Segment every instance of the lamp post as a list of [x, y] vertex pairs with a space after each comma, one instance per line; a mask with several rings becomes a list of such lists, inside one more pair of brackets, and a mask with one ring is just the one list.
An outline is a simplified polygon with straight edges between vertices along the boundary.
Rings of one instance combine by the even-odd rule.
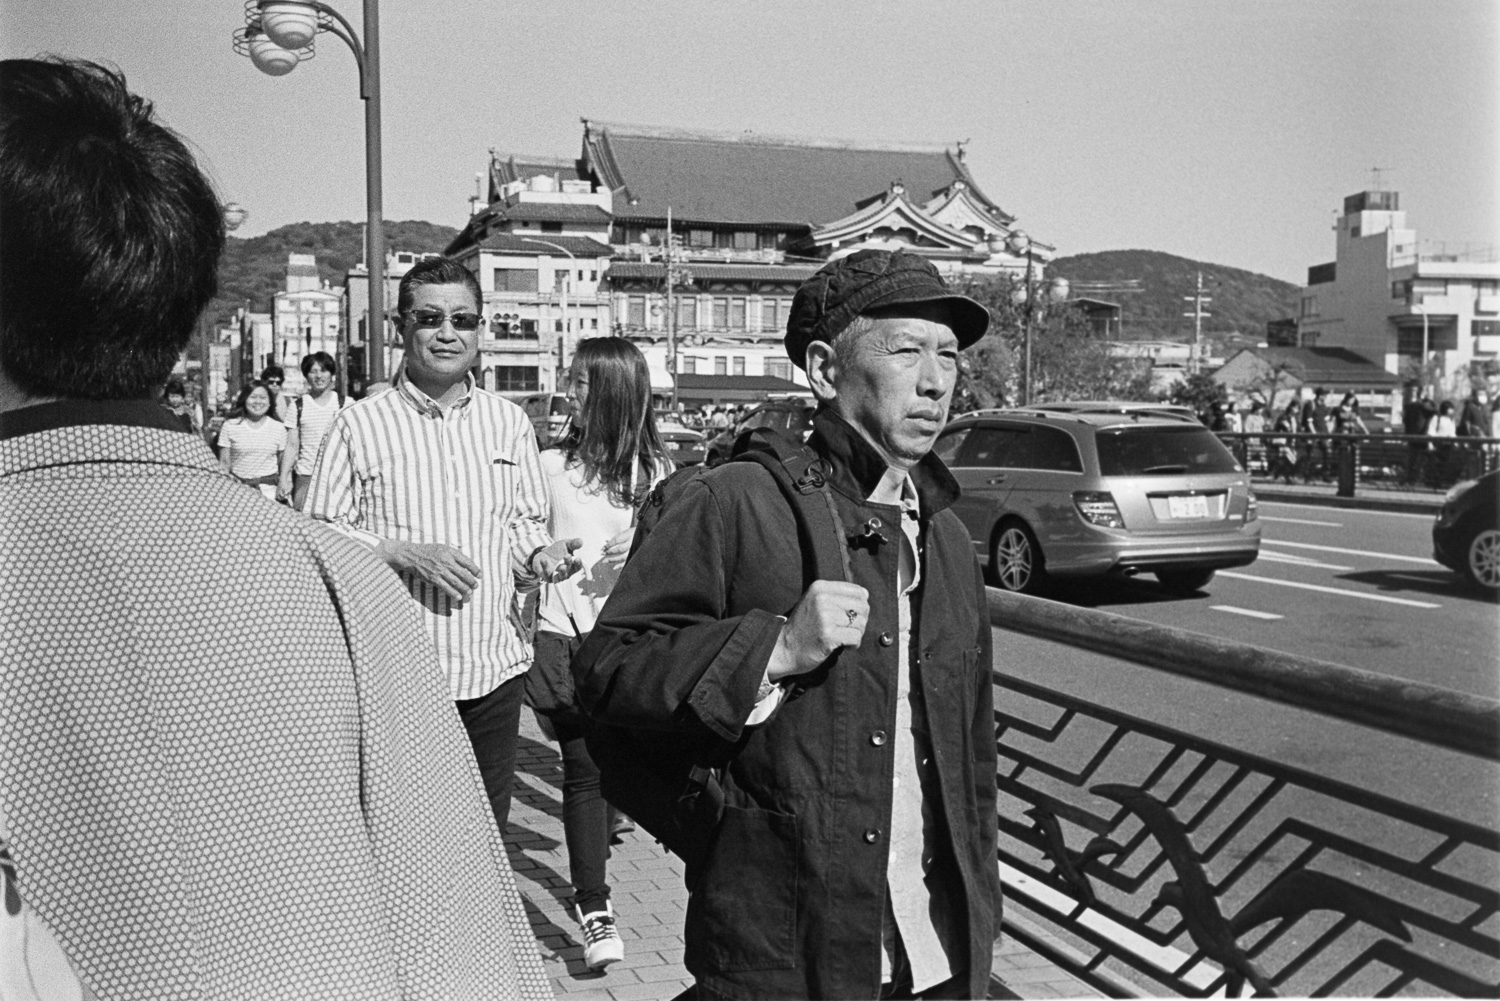
[[246, 27], [234, 32], [233, 47], [237, 53], [248, 56], [257, 68], [271, 76], [285, 76], [301, 61], [313, 57], [316, 34], [323, 31], [339, 37], [353, 52], [359, 73], [361, 97], [365, 105], [367, 206], [366, 249], [368, 277], [367, 346], [368, 382], [385, 380], [385, 257], [382, 214], [381, 133], [378, 0], [363, 0], [363, 43], [343, 14], [319, 0], [246, 0]]
[[1044, 288], [1048, 291], [1049, 297], [1066, 295], [1067, 283], [1060, 278], [1050, 283], [1034, 282], [1034, 242], [1023, 230], [1015, 229], [1005, 240], [1005, 246], [1012, 254], [1025, 256], [1026, 268], [1024, 278], [1023, 357], [1022, 406], [1029, 406], [1032, 402], [1032, 334], [1036, 294]]
[[563, 335], [559, 342], [558, 361], [559, 371], [564, 364], [564, 347], [569, 330], [568, 313], [568, 290], [571, 285], [576, 268], [576, 258], [574, 254], [561, 245], [550, 241], [529, 237], [519, 237], [521, 242], [543, 245], [560, 251], [568, 257], [570, 263], [568, 275], [564, 282], [560, 295], [560, 307], [563, 324]]
[[[211, 363], [212, 345], [218, 340], [213, 328], [213, 321], [207, 314], [199, 319], [199, 336], [201, 395], [204, 418], [206, 422], [213, 411], [213, 403]], [[226, 231], [233, 231], [243, 224], [248, 217], [248, 212], [237, 203], [231, 202], [221, 206], [221, 218]]]

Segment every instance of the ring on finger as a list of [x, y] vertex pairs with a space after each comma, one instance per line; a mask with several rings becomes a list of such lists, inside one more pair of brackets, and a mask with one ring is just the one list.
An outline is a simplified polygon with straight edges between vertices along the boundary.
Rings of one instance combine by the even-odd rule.
[[846, 614], [849, 626], [852, 626], [855, 622], [858, 616], [857, 610], [853, 609], [847, 609]]

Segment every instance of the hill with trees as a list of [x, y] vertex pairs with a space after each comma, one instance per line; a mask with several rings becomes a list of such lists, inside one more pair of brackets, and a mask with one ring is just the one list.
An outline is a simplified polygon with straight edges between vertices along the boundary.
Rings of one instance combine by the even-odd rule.
[[[323, 223], [301, 222], [280, 227], [260, 236], [248, 238], [229, 237], [219, 270], [219, 293], [210, 307], [210, 316], [223, 323], [248, 301], [253, 312], [269, 312], [274, 294], [284, 289], [288, 253], [315, 254], [320, 277], [336, 288], [341, 287], [346, 271], [364, 260], [365, 224], [346, 221]], [[406, 251], [421, 253], [441, 251], [459, 232], [455, 228], [416, 220], [386, 221], [383, 227], [387, 252]]]
[[[1267, 322], [1294, 315], [1299, 293], [1298, 286], [1246, 270], [1145, 250], [1122, 250], [1059, 257], [1046, 267], [1048, 276], [1066, 278], [1071, 284], [1070, 294], [1120, 303], [1123, 310], [1123, 336], [1128, 339], [1192, 340], [1193, 319], [1182, 314], [1192, 312], [1192, 303], [1183, 298], [1194, 295], [1198, 272], [1202, 271], [1205, 296], [1213, 299], [1204, 306], [1203, 332], [1214, 340], [1226, 340], [1229, 333], [1237, 332], [1252, 343], [1264, 339]], [[1129, 281], [1139, 282], [1141, 292], [1089, 291], [1088, 284], [1117, 284]]]

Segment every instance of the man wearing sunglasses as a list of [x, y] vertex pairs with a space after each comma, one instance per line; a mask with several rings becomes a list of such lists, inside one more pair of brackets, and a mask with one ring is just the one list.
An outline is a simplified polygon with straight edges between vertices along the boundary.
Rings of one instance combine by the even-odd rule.
[[533, 430], [521, 408], [477, 386], [470, 370], [477, 358], [481, 296], [475, 275], [450, 258], [428, 258], [409, 270], [399, 284], [396, 320], [403, 338], [404, 362], [392, 390], [345, 408], [333, 421], [312, 475], [306, 511], [368, 544], [398, 574], [421, 607], [467, 731], [501, 832], [506, 831], [524, 679], [533, 651], [520, 630], [516, 593], [569, 577], [582, 567], [572, 555], [580, 540], [553, 540], [547, 532], [548, 496]]

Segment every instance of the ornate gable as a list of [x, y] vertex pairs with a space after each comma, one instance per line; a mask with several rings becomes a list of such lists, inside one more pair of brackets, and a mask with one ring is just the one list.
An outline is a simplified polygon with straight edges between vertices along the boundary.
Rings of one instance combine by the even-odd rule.
[[822, 255], [856, 246], [927, 250], [954, 256], [967, 256], [976, 252], [984, 256], [983, 239], [949, 226], [935, 219], [908, 199], [905, 186], [897, 181], [882, 195], [865, 202], [852, 214], [814, 228], [805, 241]]
[[969, 234], [975, 242], [985, 242], [996, 236], [1004, 238], [1010, 231], [1010, 223], [1015, 221], [976, 196], [966, 182], [959, 179], [921, 207], [924, 212], [938, 222], [952, 229]]

